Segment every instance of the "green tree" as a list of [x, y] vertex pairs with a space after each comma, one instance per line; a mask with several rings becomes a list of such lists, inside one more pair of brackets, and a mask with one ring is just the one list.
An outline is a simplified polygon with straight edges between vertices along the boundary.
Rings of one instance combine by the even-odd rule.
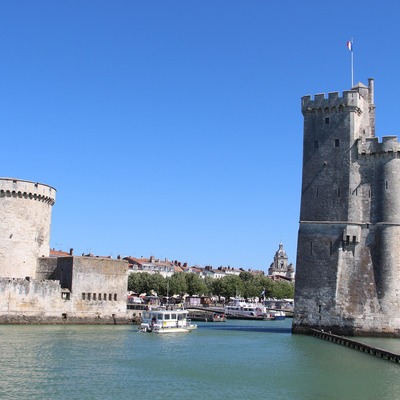
[[260, 297], [262, 292], [266, 293], [263, 295], [267, 298], [270, 297], [274, 297], [273, 294], [274, 281], [271, 279], [265, 276], [258, 276], [257, 279], [258, 297], [259, 295]]
[[239, 276], [233, 275], [228, 275], [220, 279], [221, 280], [222, 290], [221, 292], [222, 296], [226, 297], [226, 298], [239, 296], [243, 296], [244, 292], [244, 286], [243, 282], [240, 278]]
[[130, 273], [128, 277], [128, 291], [132, 291], [138, 293], [139, 291], [139, 282], [138, 273]]
[[167, 278], [168, 288], [168, 292], [170, 296], [175, 295], [183, 295], [188, 292], [187, 291], [187, 284], [185, 276], [185, 273], [181, 272], [175, 272], [171, 277]]
[[206, 286], [206, 290], [205, 294], [209, 296], [213, 295], [211, 294], [216, 294], [213, 289], [213, 284], [216, 279], [212, 277], [208, 276], [207, 275], [204, 279], [204, 282]]
[[152, 291], [151, 277], [149, 273], [145, 272], [141, 273], [131, 273], [129, 277], [128, 278], [128, 290], [134, 291], [138, 293], [138, 294], [142, 293], [146, 293], [150, 292], [151, 289]]
[[153, 290], [158, 294], [162, 294], [165, 290], [166, 284], [165, 279], [162, 275], [158, 273], [154, 274], [150, 274], [146, 272], [142, 272], [138, 273], [131, 273], [128, 278], [128, 290], [134, 291], [138, 293], [146, 293], [149, 295]]
[[167, 288], [166, 282], [166, 278], [164, 278], [160, 273], [150, 274], [149, 285], [151, 286], [151, 290], [157, 293], [157, 295], [166, 295], [166, 286]]
[[243, 282], [250, 281], [252, 281], [254, 277], [255, 276], [251, 273], [247, 271], [242, 271], [241, 273], [240, 271], [239, 277]]
[[204, 281], [201, 277], [194, 273], [189, 273], [185, 274], [187, 285], [187, 293], [191, 296], [196, 295], [200, 295], [198, 296], [204, 295], [207, 291], [207, 287]]
[[278, 299], [289, 298], [293, 298], [294, 296], [294, 284], [290, 282], [284, 281], [274, 281], [274, 285], [273, 285], [271, 297], [277, 298]]
[[239, 276], [243, 282], [244, 286], [244, 298], [251, 298], [260, 297], [263, 291], [265, 286], [264, 277], [263, 275], [254, 275], [249, 272], [242, 272]]
[[145, 272], [143, 273], [139, 273], [140, 279], [141, 292], [147, 293], [148, 296], [152, 291], [153, 289], [153, 280], [151, 274]]
[[217, 296], [218, 296], [219, 299], [222, 295], [223, 297], [223, 279], [217, 278], [211, 278], [211, 294]]

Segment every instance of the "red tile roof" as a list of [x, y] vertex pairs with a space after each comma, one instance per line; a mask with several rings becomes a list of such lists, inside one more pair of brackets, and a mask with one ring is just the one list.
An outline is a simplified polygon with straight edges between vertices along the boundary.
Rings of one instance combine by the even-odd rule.
[[69, 252], [65, 252], [60, 250], [50, 249], [50, 257], [63, 257], [70, 256], [70, 254]]

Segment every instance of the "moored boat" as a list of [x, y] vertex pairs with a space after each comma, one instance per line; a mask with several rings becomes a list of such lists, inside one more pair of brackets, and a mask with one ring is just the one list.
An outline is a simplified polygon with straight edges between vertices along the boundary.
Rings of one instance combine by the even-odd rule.
[[188, 316], [192, 321], [213, 322], [225, 322], [226, 320], [225, 315], [220, 313], [208, 311], [194, 310], [190, 311], [189, 309], [189, 313]]
[[270, 310], [268, 311], [272, 317], [272, 319], [277, 320], [285, 320], [286, 316], [285, 312], [281, 310]]
[[247, 303], [241, 299], [235, 298], [230, 302], [229, 302], [224, 311], [227, 318], [238, 319], [248, 319], [263, 320], [265, 316], [262, 308], [256, 305], [249, 303]]
[[278, 319], [284, 319], [287, 317], [293, 317], [293, 309], [294, 311], [293, 299], [267, 299], [263, 301], [263, 306], [264, 306], [266, 310], [270, 311], [280, 311], [285, 315], [277, 315]]
[[208, 319], [209, 322], [225, 322], [226, 320], [225, 316], [224, 314], [214, 313], [211, 318], [212, 319]]
[[145, 332], [162, 334], [163, 333], [180, 333], [189, 332], [197, 328], [197, 324], [192, 324], [190, 319], [188, 319], [188, 311], [184, 309], [178, 309], [169, 306], [167, 307], [160, 307], [144, 311], [142, 315], [142, 322], [139, 327], [139, 332]]

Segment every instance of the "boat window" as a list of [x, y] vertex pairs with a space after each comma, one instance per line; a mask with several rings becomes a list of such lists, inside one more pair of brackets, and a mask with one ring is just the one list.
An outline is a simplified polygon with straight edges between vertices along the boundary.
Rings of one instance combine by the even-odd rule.
[[178, 315], [178, 320], [183, 320], [183, 315], [181, 314]]
[[147, 318], [146, 319], [150, 318], [150, 313], [148, 312], [144, 312], [143, 314], [143, 318]]
[[166, 320], [170, 320], [171, 315], [169, 314], [164, 314], [164, 319]]
[[163, 318], [163, 314], [158, 314], [157, 317], [157, 319], [162, 320]]
[[177, 318], [177, 314], [171, 314], [171, 319], [176, 320]]

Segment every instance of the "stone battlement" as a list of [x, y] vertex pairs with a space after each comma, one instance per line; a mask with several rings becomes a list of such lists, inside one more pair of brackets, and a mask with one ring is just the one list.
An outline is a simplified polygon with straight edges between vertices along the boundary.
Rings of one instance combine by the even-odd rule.
[[344, 91], [341, 97], [339, 96], [339, 92], [334, 92], [328, 93], [328, 97], [325, 97], [325, 94], [315, 94], [314, 99], [309, 95], [301, 97], [301, 106], [303, 115], [318, 112], [338, 112], [347, 110], [348, 111], [357, 111], [361, 112], [364, 108], [364, 104], [369, 103], [373, 106], [374, 100], [374, 80], [370, 78], [368, 87], [361, 83], [359, 83], [350, 90]]
[[9, 197], [18, 198], [31, 199], [44, 202], [52, 205], [55, 203], [56, 191], [53, 187], [43, 184], [36, 182], [27, 181], [23, 180], [19, 180], [11, 178], [0, 178], [0, 197]]
[[341, 111], [345, 108], [362, 108], [361, 103], [363, 102], [363, 98], [357, 90], [349, 90], [343, 92], [343, 96], [339, 98], [339, 92], [334, 92], [328, 93], [328, 97], [326, 99], [325, 94], [315, 94], [314, 99], [309, 95], [302, 97], [302, 114], [312, 113], [318, 111], [331, 112], [335, 110]]
[[379, 139], [376, 137], [372, 138], [368, 138], [364, 141], [358, 141], [358, 154], [365, 155], [373, 155], [375, 156], [392, 154], [393, 155], [400, 152], [400, 144], [398, 140], [397, 136], [386, 136], [382, 138], [382, 142], [379, 142]]

